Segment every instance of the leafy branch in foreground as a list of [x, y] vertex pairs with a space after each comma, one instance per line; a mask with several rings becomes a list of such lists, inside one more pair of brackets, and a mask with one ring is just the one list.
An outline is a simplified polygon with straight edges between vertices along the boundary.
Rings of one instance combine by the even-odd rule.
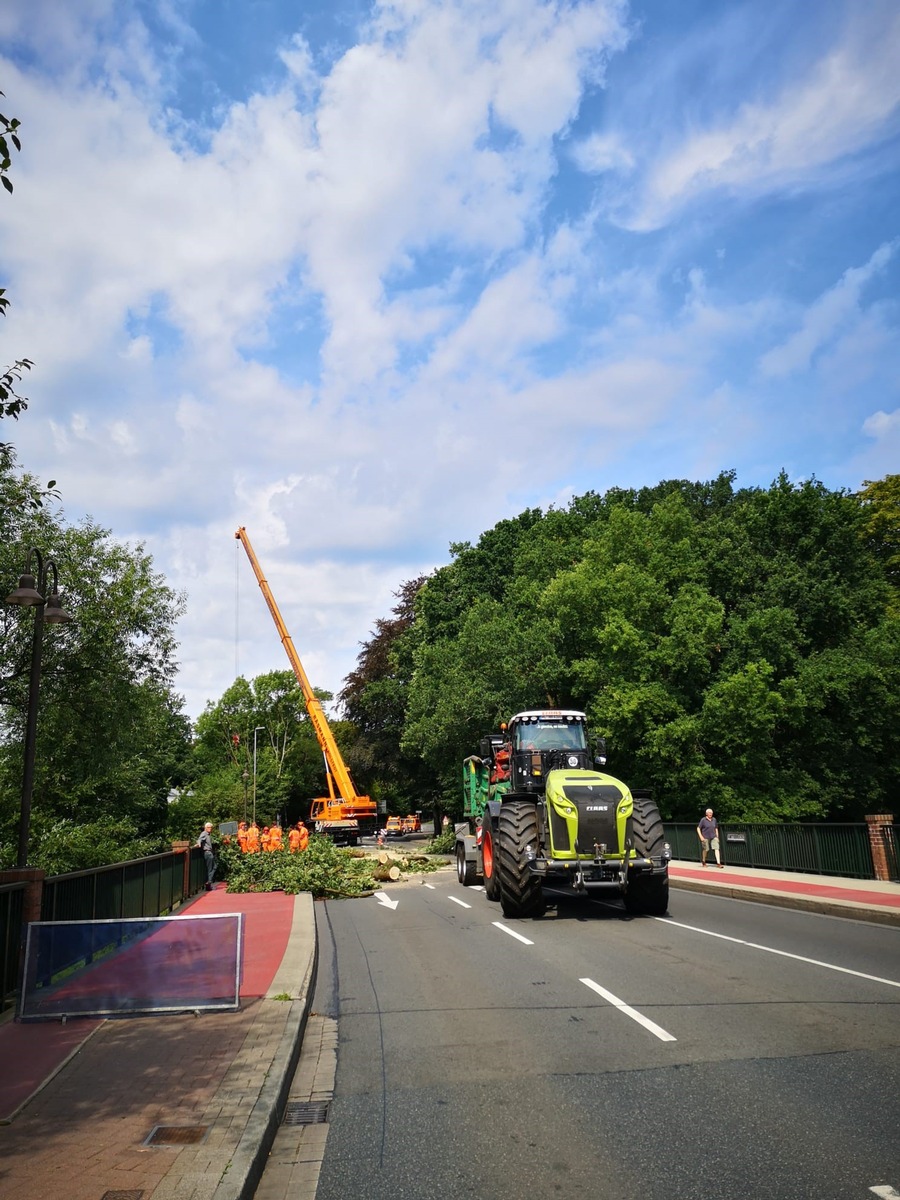
[[11, 156], [9, 148], [10, 140], [17, 151], [21, 151], [21, 144], [17, 131], [20, 127], [20, 121], [16, 118], [9, 119], [0, 112], [0, 182], [8, 193], [13, 193], [13, 184], [6, 175], [11, 165]]
[[[27, 398], [19, 395], [16, 390], [23, 377], [23, 372], [31, 369], [33, 365], [32, 361], [27, 359], [21, 359], [6, 368], [0, 376], [0, 417], [12, 417], [16, 419], [28, 406]], [[4, 297], [4, 289], [0, 289], [0, 313], [5, 313], [8, 302]]]

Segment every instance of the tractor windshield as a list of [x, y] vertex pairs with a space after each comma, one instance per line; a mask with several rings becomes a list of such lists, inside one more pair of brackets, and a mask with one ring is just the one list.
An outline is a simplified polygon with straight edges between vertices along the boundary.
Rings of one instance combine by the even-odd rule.
[[540, 751], [558, 749], [586, 750], [586, 743], [584, 725], [580, 722], [540, 720], [524, 722], [518, 725], [515, 731], [515, 750], [535, 750]]

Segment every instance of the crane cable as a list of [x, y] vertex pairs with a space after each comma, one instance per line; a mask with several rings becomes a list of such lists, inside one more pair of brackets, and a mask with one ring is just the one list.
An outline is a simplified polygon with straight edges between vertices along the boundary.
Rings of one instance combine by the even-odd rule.
[[235, 664], [234, 677], [236, 681], [239, 677], [239, 580], [240, 576], [239, 567], [239, 543], [235, 540], [235, 556], [234, 560], [235, 566], [235, 598], [234, 602], [235, 606], [234, 630], [235, 644]]

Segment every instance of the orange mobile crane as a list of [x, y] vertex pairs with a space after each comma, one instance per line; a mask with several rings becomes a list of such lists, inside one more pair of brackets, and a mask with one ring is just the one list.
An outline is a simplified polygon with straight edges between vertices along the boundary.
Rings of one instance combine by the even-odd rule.
[[242, 543], [276, 626], [277, 630], [303, 694], [310, 719], [324, 757], [329, 796], [313, 799], [310, 815], [316, 831], [326, 833], [335, 841], [356, 845], [360, 835], [374, 832], [377, 820], [377, 806], [371, 798], [357, 793], [345, 763], [331, 731], [320, 701], [316, 697], [298, 656], [243, 525], [234, 535]]

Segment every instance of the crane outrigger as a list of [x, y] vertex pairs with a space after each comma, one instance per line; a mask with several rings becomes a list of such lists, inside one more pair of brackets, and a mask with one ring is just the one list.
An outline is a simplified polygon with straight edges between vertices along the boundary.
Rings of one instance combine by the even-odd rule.
[[329, 725], [321, 703], [315, 694], [291, 639], [249, 539], [245, 527], [241, 526], [234, 535], [243, 545], [303, 695], [309, 717], [324, 758], [329, 795], [312, 800], [310, 815], [317, 831], [326, 833], [336, 841], [356, 844], [360, 835], [374, 832], [377, 821], [377, 806], [371, 798], [357, 792]]

